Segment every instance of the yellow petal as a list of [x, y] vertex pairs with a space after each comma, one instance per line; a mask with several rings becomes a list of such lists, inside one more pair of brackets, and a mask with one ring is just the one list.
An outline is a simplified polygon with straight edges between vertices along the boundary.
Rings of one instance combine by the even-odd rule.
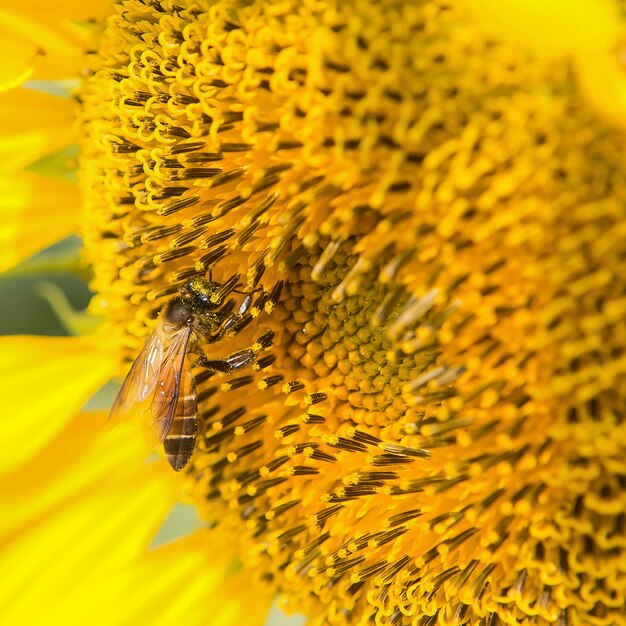
[[622, 125], [626, 125], [626, 75], [624, 26], [618, 11], [618, 4], [610, 0], [579, 0], [573, 3], [563, 0], [548, 2], [541, 0], [470, 0], [468, 4], [478, 23], [483, 25], [494, 37], [523, 45], [539, 58], [550, 59], [561, 57], [570, 59], [573, 63], [582, 92], [597, 111]]
[[112, 363], [109, 357], [98, 352], [97, 345], [92, 337], [79, 337], [57, 338], [21, 336], [0, 337], [0, 397], [2, 401], [2, 427], [0, 431], [0, 474], [24, 462], [35, 454], [62, 430], [83, 405], [111, 376]]
[[[0, 520], [0, 537], [14, 534], [21, 528], [48, 515], [57, 508], [93, 489], [94, 485], [111, 484], [123, 484], [127, 482], [131, 463], [142, 465], [148, 451], [135, 422], [125, 422], [110, 430], [106, 413], [85, 413], [75, 418], [30, 459], [27, 465], [19, 467], [0, 477], [0, 508], [4, 513]], [[170, 479], [170, 475], [163, 463], [162, 472]], [[158, 469], [154, 463], [151, 468]], [[165, 489], [163, 495], [168, 496]]]
[[24, 37], [18, 33], [13, 32], [4, 22], [0, 21], [0, 91], [9, 90], [26, 81], [33, 74], [36, 58], [45, 55], [44, 49], [35, 42]]
[[[27, 464], [0, 479], [0, 503], [7, 514], [0, 523], [0, 540], [5, 547], [0, 554], [0, 570], [11, 571], [11, 580], [0, 589], [0, 601], [6, 623], [78, 623], [77, 617], [91, 615], [88, 605], [75, 612], [86, 602], [93, 602], [99, 593], [118, 588], [110, 584], [122, 572], [132, 570], [143, 556], [173, 504], [176, 489], [175, 474], [163, 463], [146, 463], [146, 450], [136, 424], [126, 423], [105, 431], [105, 414], [79, 414]], [[108, 595], [107, 612], [123, 598]], [[60, 620], [65, 610], [68, 620]]]
[[16, 6], [16, 2], [0, 1], [0, 8], [9, 8], [23, 15], [31, 16], [43, 21], [55, 21], [60, 19], [71, 20], [86, 20], [105, 16], [111, 12], [112, 4], [112, 0], [95, 0], [78, 2], [75, 0], [60, 0], [53, 2], [46, 0], [27, 0], [29, 1]]
[[0, 271], [4, 271], [35, 253], [79, 229], [80, 207], [80, 200], [77, 186], [69, 182], [27, 173], [16, 175], [0, 174], [0, 186], [3, 198], [0, 208]]
[[622, 126], [626, 126], [626, 65], [625, 61], [626, 53], [626, 45], [622, 44], [623, 50], [619, 50], [619, 45], [614, 45], [602, 55], [586, 55], [582, 54], [576, 58], [577, 73], [581, 87], [590, 102], [600, 112]]
[[88, 43], [88, 29], [72, 22], [50, 21], [46, 22], [12, 11], [0, 9], [0, 90], [10, 89], [30, 77], [40, 79], [58, 79], [76, 77], [84, 65], [83, 55]]
[[[158, 525], [162, 523], [169, 502], [163, 497], [163, 483], [149, 466], [141, 467], [135, 462], [126, 467], [126, 481], [111, 485], [105, 478], [101, 484], [95, 483], [74, 500], [67, 503], [34, 525], [25, 527], [20, 534], [12, 538], [0, 559], [2, 571], [12, 573], [0, 588], [0, 602], [3, 607], [3, 619], [8, 624], [33, 623], [77, 623], [92, 623], [92, 617], [99, 623], [107, 623], [106, 615], [116, 612], [116, 605], [125, 603], [125, 596], [108, 597], [109, 603], [97, 617], [92, 614], [96, 597], [118, 578], [145, 550]], [[69, 621], [60, 621], [62, 614], [67, 611]], [[109, 624], [120, 623], [115, 619], [108, 619]], [[127, 593], [133, 591], [130, 584]]]
[[7, 171], [17, 171], [45, 155], [59, 150], [73, 142], [72, 129], [73, 124], [72, 105], [69, 99], [29, 89], [19, 88], [0, 94], [0, 169]]
[[130, 567], [109, 572], [98, 564], [89, 567], [89, 577], [81, 576], [80, 570], [72, 579], [75, 583], [59, 586], [59, 592], [39, 599], [30, 593], [31, 613], [11, 611], [16, 621], [28, 616], [36, 623], [43, 620], [54, 624], [69, 623], [62, 617], [89, 615], [89, 624], [108, 626], [135, 626], [140, 623], [155, 626], [170, 626], [175, 623], [190, 626], [261, 626], [264, 622], [270, 606], [272, 593], [268, 590], [256, 588], [241, 574], [232, 575], [232, 554], [227, 537], [204, 531], [169, 544], [146, 554]]
[[546, 56], [569, 54], [579, 54], [607, 50], [615, 42], [619, 28], [619, 18], [616, 3], [611, 0], [578, 0], [574, 2], [562, 0], [552, 0], [548, 2], [544, 0], [469, 0], [468, 5], [475, 13], [477, 17], [501, 39], [508, 40], [514, 39], [532, 49], [535, 54]]

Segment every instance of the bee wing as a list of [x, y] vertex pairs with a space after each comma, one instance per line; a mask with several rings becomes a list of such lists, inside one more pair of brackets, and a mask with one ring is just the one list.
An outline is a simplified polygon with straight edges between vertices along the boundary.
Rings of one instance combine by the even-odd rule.
[[112, 406], [109, 416], [111, 420], [129, 412], [135, 405], [145, 401], [155, 389], [165, 356], [165, 343], [159, 327], [151, 335], [134, 362], [121, 387]]
[[191, 375], [191, 369], [186, 359], [186, 353], [190, 332], [190, 327], [185, 327], [175, 334], [171, 342], [165, 349], [150, 405], [140, 413], [140, 419], [145, 433], [150, 441], [163, 442], [169, 431], [176, 413], [176, 409], [181, 389], [181, 381], [186, 382]]

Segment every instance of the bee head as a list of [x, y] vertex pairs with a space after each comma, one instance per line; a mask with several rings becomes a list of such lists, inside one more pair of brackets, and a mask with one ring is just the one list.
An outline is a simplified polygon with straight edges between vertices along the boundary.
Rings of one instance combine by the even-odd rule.
[[217, 308], [220, 304], [220, 302], [211, 301], [211, 297], [218, 291], [219, 287], [214, 283], [202, 277], [195, 277], [186, 283], [181, 290], [183, 297], [187, 297], [191, 299], [195, 305], [204, 310]]
[[193, 308], [191, 302], [184, 298], [176, 297], [168, 302], [163, 311], [163, 316], [166, 321], [172, 324], [181, 325], [186, 323], [193, 315]]

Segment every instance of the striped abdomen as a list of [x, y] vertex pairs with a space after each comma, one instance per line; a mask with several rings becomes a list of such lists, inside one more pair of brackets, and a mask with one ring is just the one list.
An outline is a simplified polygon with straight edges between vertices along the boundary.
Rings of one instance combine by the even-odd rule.
[[183, 368], [181, 375], [181, 384], [174, 417], [167, 435], [163, 441], [163, 446], [168, 462], [175, 471], [179, 471], [186, 466], [194, 450], [198, 429], [197, 400], [194, 378], [189, 368]]

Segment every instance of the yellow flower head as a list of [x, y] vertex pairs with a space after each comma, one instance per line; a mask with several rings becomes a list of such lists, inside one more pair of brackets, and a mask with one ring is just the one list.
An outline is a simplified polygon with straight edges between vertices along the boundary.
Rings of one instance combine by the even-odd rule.
[[[572, 33], [582, 20], [570, 19], [559, 36], [543, 47], [547, 26], [529, 46], [543, 10], [534, 1], [524, 22], [518, 1], [502, 2], [512, 13], [460, 0], [255, 1], [123, 0], [101, 24], [79, 94], [80, 178], [86, 203], [85, 255], [95, 268], [93, 311], [106, 317], [102, 332], [120, 356], [120, 374], [136, 355], [164, 305], [197, 275], [253, 295], [246, 328], [202, 347], [210, 360], [252, 348], [255, 363], [229, 376], [194, 367], [201, 421], [196, 451], [182, 478], [182, 490], [207, 521], [217, 522], [239, 551], [242, 563], [279, 593], [287, 609], [307, 613], [317, 625], [625, 624], [624, 532], [626, 496], [626, 441], [623, 389], [626, 379], [626, 170], [621, 99], [607, 106], [594, 87], [608, 84], [621, 95], [618, 16], [605, 2], [596, 13], [585, 3], [591, 34], [579, 44]], [[558, 26], [557, 12], [549, 10], [544, 23]], [[234, 309], [247, 296], [232, 291]], [[598, 60], [598, 76], [590, 70], [590, 58]]]

